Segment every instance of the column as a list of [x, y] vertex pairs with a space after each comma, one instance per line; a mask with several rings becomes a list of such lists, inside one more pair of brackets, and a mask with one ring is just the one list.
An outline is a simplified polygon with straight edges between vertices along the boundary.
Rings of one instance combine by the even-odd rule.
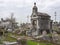
[[39, 21], [37, 19], [37, 34], [39, 34], [39, 27], [40, 29], [39, 25]]

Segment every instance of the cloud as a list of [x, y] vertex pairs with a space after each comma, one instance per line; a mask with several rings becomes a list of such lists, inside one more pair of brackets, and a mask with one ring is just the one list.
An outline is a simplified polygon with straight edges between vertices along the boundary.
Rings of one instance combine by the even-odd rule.
[[59, 14], [60, 10], [60, 6], [59, 3], [60, 5], [60, 0], [0, 0], [0, 18], [3, 18], [1, 17], [5, 18], [10, 16], [11, 14], [9, 13], [14, 12], [14, 18], [15, 16], [18, 22], [24, 21], [22, 22], [27, 22], [27, 16], [29, 15], [30, 16], [32, 11], [33, 3], [36, 2], [37, 4], [37, 5], [39, 12], [45, 12], [52, 16], [53, 21], [54, 20], [53, 16], [54, 18], [54, 11], [57, 11], [58, 13], [57, 19], [58, 18], [57, 20], [59, 20], [59, 17], [58, 17], [60, 13]]

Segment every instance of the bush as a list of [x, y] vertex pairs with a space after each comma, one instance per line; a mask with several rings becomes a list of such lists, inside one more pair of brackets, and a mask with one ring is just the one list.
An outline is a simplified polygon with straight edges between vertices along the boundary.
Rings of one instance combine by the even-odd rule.
[[0, 39], [0, 44], [4, 44], [3, 43]]

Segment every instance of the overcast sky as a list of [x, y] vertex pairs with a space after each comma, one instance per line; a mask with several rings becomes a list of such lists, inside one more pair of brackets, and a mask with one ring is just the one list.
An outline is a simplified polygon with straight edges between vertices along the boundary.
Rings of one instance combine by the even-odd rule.
[[10, 17], [12, 12], [14, 13], [14, 16], [18, 22], [22, 23], [23, 22], [27, 22], [27, 16], [29, 15], [30, 17], [32, 10], [32, 9], [34, 2], [36, 2], [38, 9], [39, 12], [43, 12], [49, 14], [50, 15], [52, 20], [56, 19], [54, 17], [54, 13], [56, 10], [57, 14], [57, 21], [60, 21], [59, 19], [60, 17], [60, 0], [0, 0], [0, 18], [4, 18], [4, 19], [8, 17]]

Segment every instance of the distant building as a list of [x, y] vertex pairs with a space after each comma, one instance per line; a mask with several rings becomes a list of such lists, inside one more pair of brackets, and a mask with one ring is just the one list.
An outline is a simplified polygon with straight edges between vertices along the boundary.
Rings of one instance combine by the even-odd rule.
[[49, 18], [52, 17], [45, 13], [38, 12], [38, 9], [35, 2], [34, 5], [34, 6], [32, 10], [31, 20], [32, 26], [32, 33], [31, 31], [32, 35], [38, 35], [43, 33], [41, 32], [45, 30], [48, 34], [51, 30], [52, 28], [52, 20]]

